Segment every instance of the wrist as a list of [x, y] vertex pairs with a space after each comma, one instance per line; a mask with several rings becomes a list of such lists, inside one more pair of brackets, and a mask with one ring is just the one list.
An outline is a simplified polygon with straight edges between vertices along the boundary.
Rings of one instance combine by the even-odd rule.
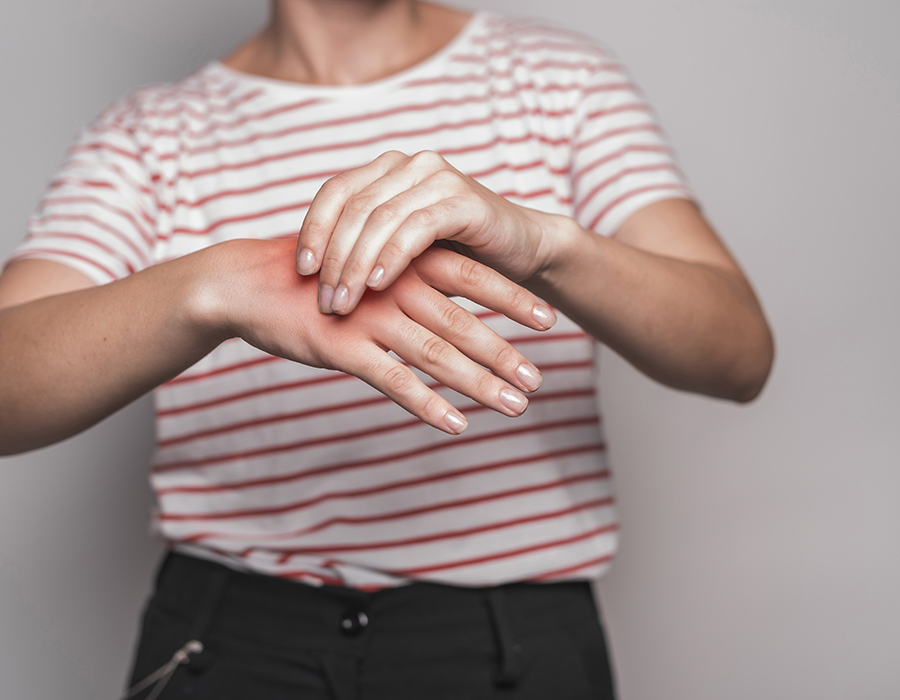
[[585, 236], [594, 235], [584, 229], [573, 219], [564, 215], [541, 213], [538, 222], [541, 231], [537, 257], [539, 267], [528, 281], [535, 289], [548, 290], [558, 288], [580, 255], [585, 253]]
[[173, 261], [183, 265], [183, 269], [179, 270], [180, 290], [186, 322], [198, 336], [222, 342], [237, 335], [232, 302], [238, 269], [238, 257], [235, 245], [236, 241], [226, 241]]

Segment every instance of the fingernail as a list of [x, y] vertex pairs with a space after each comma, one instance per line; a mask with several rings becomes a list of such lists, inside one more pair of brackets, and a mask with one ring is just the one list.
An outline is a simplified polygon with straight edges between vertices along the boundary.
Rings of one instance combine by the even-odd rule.
[[339, 284], [334, 292], [331, 308], [334, 312], [342, 313], [349, 307], [349, 291], [346, 285], [342, 284]]
[[527, 400], [525, 397], [518, 393], [508, 389], [503, 389], [500, 393], [500, 400], [502, 404], [514, 412], [518, 415], [524, 412], [527, 406]]
[[300, 275], [308, 275], [313, 273], [315, 269], [315, 257], [312, 251], [308, 248], [304, 248], [298, 253], [297, 260], [297, 268]]
[[529, 364], [523, 363], [516, 368], [516, 374], [521, 383], [530, 391], [534, 391], [538, 389], [542, 382], [542, 378], [537, 368]]
[[370, 288], [374, 288], [378, 286], [384, 278], [385, 271], [382, 265], [377, 265], [373, 270], [368, 279], [366, 284]]
[[334, 294], [334, 289], [328, 285], [322, 285], [319, 289], [319, 308], [324, 313], [330, 313], [332, 309], [332, 301]]
[[466, 420], [461, 414], [454, 411], [448, 411], [444, 416], [444, 420], [445, 424], [453, 434], [460, 434], [465, 430], [468, 424]]
[[553, 310], [546, 306], [542, 305], [537, 305], [533, 307], [532, 314], [534, 319], [542, 328], [547, 329], [551, 328], [557, 322], [557, 317]]

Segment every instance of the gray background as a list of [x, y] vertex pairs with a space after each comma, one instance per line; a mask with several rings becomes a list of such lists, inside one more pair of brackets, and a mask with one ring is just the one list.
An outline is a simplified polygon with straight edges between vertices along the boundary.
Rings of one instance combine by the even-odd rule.
[[[481, 7], [544, 16], [604, 39], [624, 59], [657, 108], [710, 217], [752, 277], [775, 329], [778, 351], [775, 370], [763, 397], [747, 408], [662, 389], [607, 352], [602, 387], [623, 522], [623, 547], [613, 571], [598, 587], [611, 633], [623, 700], [888, 699], [900, 698], [900, 507], [898, 378], [900, 163], [900, 4], [883, 0], [830, 1], [646, 0], [523, 2], [492, 0]], [[148, 493], [144, 466], [152, 448], [149, 403], [144, 399], [86, 434], [53, 447], [0, 462], [0, 695], [13, 700], [114, 698], [120, 690], [138, 616], [160, 545], [147, 536]], [[0, 3], [0, 179], [0, 256], [9, 252], [75, 131], [117, 95], [140, 83], [178, 78], [202, 62], [225, 53], [264, 20], [263, 0], [52, 0]]]

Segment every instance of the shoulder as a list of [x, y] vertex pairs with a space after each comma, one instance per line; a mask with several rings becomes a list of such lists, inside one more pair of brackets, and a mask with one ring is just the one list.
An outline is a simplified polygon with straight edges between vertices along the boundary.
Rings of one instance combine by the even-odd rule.
[[510, 61], [538, 72], [565, 72], [585, 75], [617, 65], [618, 61], [610, 49], [596, 39], [574, 31], [556, 26], [539, 19], [486, 15], [478, 32], [473, 37], [473, 43], [493, 58]]
[[182, 135], [198, 129], [221, 115], [234, 113], [241, 104], [251, 101], [258, 93], [231, 74], [217, 63], [210, 63], [177, 82], [146, 85], [132, 90], [102, 111], [87, 127], [88, 132], [104, 132], [113, 131], [130, 135], [140, 141], [151, 140], [158, 137]]

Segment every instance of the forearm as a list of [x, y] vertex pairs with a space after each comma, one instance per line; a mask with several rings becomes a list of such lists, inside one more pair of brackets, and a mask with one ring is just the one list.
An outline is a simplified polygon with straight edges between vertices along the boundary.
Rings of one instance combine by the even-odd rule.
[[738, 270], [706, 262], [694, 262], [649, 252], [616, 240], [604, 238], [563, 217], [550, 217], [545, 224], [554, 227], [554, 249], [542, 271], [525, 284], [650, 377], [673, 387], [740, 401], [752, 400], [762, 388], [772, 363], [773, 347], [770, 331], [750, 286]]
[[205, 273], [202, 253], [149, 268], [122, 280], [106, 285], [44, 298], [0, 311], [0, 454], [20, 452], [50, 444], [85, 429], [185, 369], [213, 349], [226, 336], [202, 322], [202, 287]]

